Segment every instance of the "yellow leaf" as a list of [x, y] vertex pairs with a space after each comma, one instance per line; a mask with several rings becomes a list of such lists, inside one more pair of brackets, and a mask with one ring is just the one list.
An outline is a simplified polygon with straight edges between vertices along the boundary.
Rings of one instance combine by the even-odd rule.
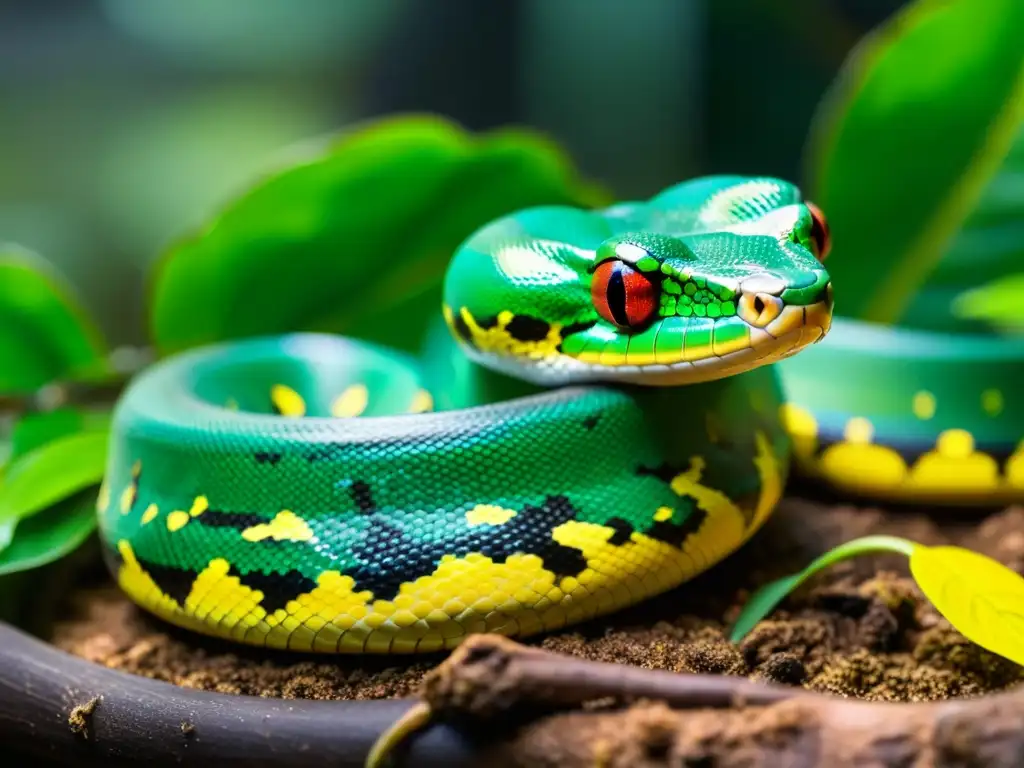
[[1011, 569], [981, 554], [953, 546], [928, 547], [916, 544], [911, 554], [909, 564], [913, 576], [927, 597], [945, 618], [968, 639], [988, 650], [1024, 665], [1024, 579]]

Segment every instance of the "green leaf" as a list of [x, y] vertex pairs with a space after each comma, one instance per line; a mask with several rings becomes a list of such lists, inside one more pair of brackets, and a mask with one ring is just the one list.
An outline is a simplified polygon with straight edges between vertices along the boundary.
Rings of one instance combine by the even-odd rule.
[[1024, 578], [1006, 566], [981, 554], [955, 546], [928, 547], [918, 545], [910, 555], [910, 570], [920, 588], [938, 610], [960, 633], [973, 642], [1018, 664], [1024, 665]]
[[106, 466], [108, 434], [101, 430], [68, 435], [49, 442], [27, 453], [9, 464], [0, 488], [0, 550], [9, 544], [19, 522], [66, 499], [71, 496], [101, 482]]
[[10, 460], [12, 461], [58, 438], [81, 431], [83, 426], [83, 418], [80, 412], [70, 407], [63, 407], [50, 412], [34, 413], [26, 413], [16, 420], [11, 436], [11, 447]]
[[57, 560], [77, 549], [96, 528], [96, 502], [98, 486], [93, 486], [62, 501], [33, 516], [23, 520], [19, 523], [12, 541], [0, 554], [0, 576], [41, 567]]
[[95, 375], [104, 370], [106, 349], [96, 326], [59, 274], [37, 255], [13, 245], [0, 245], [0, 393], [28, 393], [55, 379]]
[[995, 329], [1010, 333], [1024, 333], [1024, 273], [1016, 273], [996, 280], [988, 284], [967, 290], [957, 296], [952, 304], [955, 316], [965, 319], [984, 321]]
[[931, 273], [998, 170], [1024, 120], [1024, 4], [1017, 0], [918, 0], [908, 6], [854, 50], [815, 119], [808, 144], [809, 192], [828, 218], [836, 242], [828, 263], [836, 288], [836, 304], [843, 314], [881, 323], [902, 318], [912, 298]]
[[1021, 273], [1024, 256], [1024, 127], [1023, 125], [1002, 165], [983, 191], [977, 204], [920, 291], [915, 295], [900, 322], [909, 326], [944, 332], [989, 333], [993, 332], [1018, 333], [1024, 330], [1024, 277]]
[[809, 578], [824, 569], [841, 561], [853, 557], [878, 552], [897, 552], [910, 556], [916, 545], [912, 542], [895, 537], [878, 535], [859, 538], [840, 545], [827, 552], [816, 559], [802, 571], [762, 586], [750, 598], [730, 631], [730, 642], [737, 643], [744, 637], [762, 620], [771, 613], [780, 602]]
[[106, 410], [82, 410], [71, 407], [62, 407], [50, 412], [26, 413], [17, 419], [11, 436], [10, 462], [56, 439], [79, 432], [109, 432], [113, 412]]
[[413, 116], [377, 121], [292, 155], [287, 163], [232, 200], [197, 233], [169, 249], [154, 273], [150, 319], [152, 340], [163, 354], [223, 339], [305, 330], [346, 333], [409, 350], [418, 346], [428, 316], [439, 314], [440, 286], [447, 261], [462, 240], [491, 219], [524, 207], [545, 204], [597, 205], [607, 202], [596, 190], [578, 179], [565, 156], [544, 138], [526, 131], [506, 130], [475, 136], [439, 118]]

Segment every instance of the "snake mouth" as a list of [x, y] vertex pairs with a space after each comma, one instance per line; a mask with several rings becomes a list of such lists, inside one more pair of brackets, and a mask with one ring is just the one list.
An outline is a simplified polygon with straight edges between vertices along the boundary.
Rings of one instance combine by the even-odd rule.
[[693, 360], [665, 364], [627, 365], [611, 369], [608, 378], [630, 383], [660, 386], [672, 386], [713, 381], [777, 362], [798, 353], [802, 349], [823, 339], [831, 328], [832, 316], [831, 295], [822, 300], [805, 306], [790, 305], [782, 307], [775, 318], [761, 326], [749, 322], [749, 346], [719, 354], [713, 354]]
[[499, 315], [483, 326], [465, 309], [459, 315], [447, 310], [446, 317], [471, 358], [488, 367], [543, 386], [605, 382], [617, 382], [655, 386], [671, 386], [712, 381], [782, 360], [821, 340], [830, 331], [833, 305], [830, 283], [824, 283], [809, 303], [790, 303], [758, 286], [742, 293], [734, 316], [715, 318], [676, 315], [664, 318], [640, 333], [624, 335], [591, 323], [572, 330], [535, 321], [533, 326], [507, 312]]

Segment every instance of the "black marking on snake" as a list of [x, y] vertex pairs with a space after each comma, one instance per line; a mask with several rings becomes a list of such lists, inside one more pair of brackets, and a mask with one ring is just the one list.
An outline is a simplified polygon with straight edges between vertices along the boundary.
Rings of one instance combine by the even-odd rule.
[[274, 466], [282, 459], [282, 453], [260, 452], [255, 452], [254, 457], [255, 461], [260, 464], [267, 463]]
[[585, 417], [583, 421], [583, 425], [586, 430], [591, 431], [596, 427], [599, 422], [601, 417], [600, 414], [592, 414], [592, 415]]
[[615, 533], [606, 541], [611, 545], [621, 546], [630, 542], [632, 533], [637, 532], [681, 550], [687, 538], [697, 532], [706, 519], [707, 513], [695, 507], [683, 521], [676, 523], [669, 520], [655, 521], [646, 529], [637, 529], [630, 523], [622, 518], [614, 517], [605, 522], [604, 525], [613, 529]]
[[251, 513], [229, 512], [207, 508], [196, 520], [204, 526], [216, 528], [233, 528], [240, 531], [261, 524], [267, 524], [271, 518]]
[[309, 462], [328, 462], [334, 459], [336, 455], [335, 449], [331, 448], [316, 448], [305, 454], [305, 459]]
[[619, 517], [612, 517], [607, 520], [604, 525], [613, 529], [614, 533], [606, 542], [612, 545], [620, 546], [629, 542], [635, 529], [631, 523]]
[[687, 539], [698, 531], [707, 518], [707, 512], [695, 506], [687, 517], [679, 523], [675, 523], [670, 520], [656, 521], [643, 533], [652, 538], [677, 548], [681, 549]]
[[402, 584], [433, 574], [444, 555], [462, 557], [478, 551], [496, 563], [503, 563], [513, 554], [532, 554], [541, 558], [545, 568], [560, 577], [578, 575], [588, 566], [581, 550], [558, 543], [551, 536], [552, 531], [565, 522], [576, 519], [578, 511], [565, 496], [548, 496], [540, 506], [526, 505], [511, 519], [497, 527], [488, 525], [460, 527], [445, 536], [442, 532], [432, 541], [411, 535], [392, 515], [373, 513], [367, 518], [368, 526], [360, 539], [351, 546], [350, 553], [362, 564], [345, 569], [345, 574], [354, 579], [354, 591], [370, 590], [375, 599], [393, 599]]
[[[739, 481], [735, 472], [729, 472], [726, 464], [711, 461], [704, 469], [702, 484], [710, 488], [734, 487], [734, 492], [727, 495], [737, 507], [743, 517], [745, 527], [749, 527], [754, 522], [756, 507], [760, 493], [760, 480], [754, 473], [750, 473], [751, 487], [738, 495], [735, 491], [735, 487]], [[679, 466], [668, 463], [664, 463], [655, 467], [639, 466], [636, 471], [639, 476], [652, 476], [669, 485], [675, 477], [687, 471]], [[671, 544], [675, 535], [670, 528], [658, 527], [663, 524], [656, 524], [647, 535]], [[681, 525], [688, 526], [692, 521], [695, 526], [694, 531], [702, 524], [706, 513], [695, 506], [692, 513]], [[666, 521], [665, 525], [676, 525]], [[751, 463], [755, 456], [751, 453]]]
[[283, 573], [265, 573], [257, 571], [242, 573], [232, 564], [228, 575], [236, 576], [241, 584], [253, 590], [257, 590], [264, 595], [259, 605], [269, 613], [285, 608], [288, 602], [295, 599], [299, 595], [308, 593], [318, 586], [315, 581], [293, 569]]
[[172, 566], [165, 566], [150, 562], [137, 557], [139, 564], [158, 586], [162, 592], [177, 603], [180, 607], [184, 606], [193, 584], [198, 575], [198, 571]]
[[534, 342], [543, 340], [547, 337], [551, 327], [546, 321], [527, 315], [515, 315], [506, 326], [506, 331], [517, 340], [525, 342]]
[[471, 341], [472, 337], [472, 334], [469, 327], [460, 313], [455, 313], [452, 322], [453, 329], [458, 337], [467, 342]]
[[[561, 331], [561, 336], [563, 341], [573, 335], [577, 333], [585, 332], [596, 325], [596, 321], [573, 323], [563, 327]], [[562, 342], [558, 342], [557, 348], [559, 352], [563, 351], [562, 346]]]
[[671, 484], [673, 479], [684, 471], [677, 466], [666, 463], [653, 467], [639, 466], [636, 470], [637, 475], [642, 476], [653, 476], [667, 484]]
[[364, 481], [360, 480], [355, 480], [351, 484], [348, 490], [351, 497], [361, 513], [365, 514], [369, 514], [376, 511], [376, 506], [370, 485]]

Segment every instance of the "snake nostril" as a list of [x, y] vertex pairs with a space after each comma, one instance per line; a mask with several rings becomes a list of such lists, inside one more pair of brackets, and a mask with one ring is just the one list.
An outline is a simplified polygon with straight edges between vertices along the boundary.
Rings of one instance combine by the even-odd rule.
[[755, 296], [752, 303], [752, 307], [755, 314], [759, 316], [763, 313], [766, 307], [765, 303], [761, 296]]

